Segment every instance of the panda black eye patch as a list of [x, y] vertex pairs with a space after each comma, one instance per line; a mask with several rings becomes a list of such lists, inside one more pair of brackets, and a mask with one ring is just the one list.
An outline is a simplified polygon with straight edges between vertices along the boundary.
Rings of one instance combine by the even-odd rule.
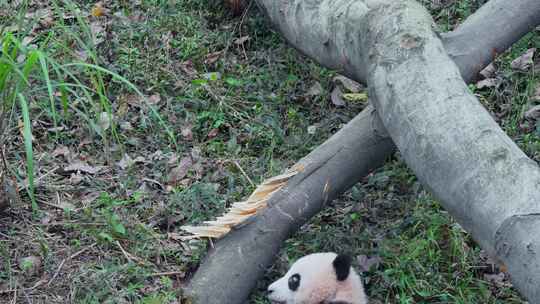
[[300, 284], [301, 277], [298, 273], [291, 276], [288, 281], [288, 286], [290, 290], [295, 291], [297, 290]]

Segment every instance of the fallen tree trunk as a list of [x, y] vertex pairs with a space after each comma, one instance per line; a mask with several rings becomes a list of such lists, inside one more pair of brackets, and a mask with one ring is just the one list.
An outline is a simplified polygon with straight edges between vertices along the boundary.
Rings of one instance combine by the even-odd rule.
[[483, 5], [479, 10], [464, 21], [456, 30], [442, 34], [444, 46], [447, 52], [459, 68], [462, 76], [466, 82], [470, 81], [486, 66], [493, 60], [495, 55], [502, 53], [514, 43], [517, 37], [521, 37], [535, 28], [540, 22], [540, 1], [506, 1], [490, 1]]
[[412, 1], [395, 1], [372, 8], [364, 22], [371, 31], [365, 31], [361, 36], [361, 46], [372, 46], [362, 52], [370, 58], [364, 62], [369, 73], [367, 80], [372, 100], [384, 124], [407, 163], [421, 181], [441, 202], [445, 208], [475, 239], [482, 247], [505, 263], [516, 287], [531, 302], [540, 303], [540, 170], [537, 163], [527, 157], [496, 123], [465, 84], [456, 65], [448, 56], [440, 39], [432, 31], [431, 18], [423, 7]]
[[[249, 224], [218, 241], [215, 248], [211, 250], [190, 283], [189, 293], [194, 296], [195, 303], [243, 303], [252, 288], [274, 258], [282, 242], [296, 229], [319, 211], [325, 203], [346, 190], [383, 162], [395, 149], [373, 108], [368, 108], [322, 145], [299, 162], [306, 168], [305, 172], [292, 179], [287, 187], [271, 199], [269, 208]], [[273, 0], [258, 0], [259, 4], [276, 26], [295, 47], [328, 67], [338, 69], [355, 80], [366, 81], [367, 72], [364, 55], [366, 48], [360, 46], [361, 32], [367, 30], [366, 13], [371, 12], [363, 1], [290, 1], [286, 3]], [[492, 0], [472, 16], [474, 21], [466, 22], [453, 33], [444, 35], [447, 44], [456, 58], [464, 79], [470, 80], [479, 69], [492, 60], [493, 53], [484, 50], [503, 50], [540, 22], [540, 7], [536, 0], [525, 0], [508, 8], [505, 0]], [[489, 16], [493, 8], [506, 7], [505, 19], [494, 19]], [[495, 25], [515, 22], [515, 27], [505, 27], [495, 32], [490, 31]], [[495, 36], [501, 39], [470, 39], [472, 30], [480, 37]], [[522, 14], [524, 6], [530, 12], [525, 19]], [[461, 58], [477, 58], [477, 62], [470, 62]], [[481, 48], [469, 47], [477, 43]], [[377, 4], [382, 1], [370, 1]]]

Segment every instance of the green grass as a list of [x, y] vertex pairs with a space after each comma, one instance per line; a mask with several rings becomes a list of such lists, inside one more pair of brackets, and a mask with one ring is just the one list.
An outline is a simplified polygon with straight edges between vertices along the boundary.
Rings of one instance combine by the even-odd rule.
[[[355, 103], [337, 109], [329, 100], [334, 74], [290, 49], [253, 8], [246, 18], [234, 18], [217, 3], [204, 0], [166, 1], [107, 1], [108, 14], [98, 17], [91, 16], [93, 1], [52, 1], [41, 3], [52, 22], [37, 17], [35, 2], [27, 1], [0, 21], [0, 90], [3, 122], [1, 140], [5, 145], [9, 174], [16, 180], [23, 205], [11, 206], [6, 216], [0, 214], [0, 290], [24, 290], [32, 300], [45, 299], [49, 303], [173, 303], [180, 293], [180, 285], [195, 271], [209, 244], [178, 239], [181, 225], [201, 223], [222, 213], [230, 203], [245, 198], [262, 179], [281, 172], [311, 151], [363, 109], [363, 104]], [[473, 240], [463, 231], [417, 181], [398, 155], [334, 202], [285, 243], [278, 260], [254, 291], [250, 303], [267, 303], [263, 292], [269, 282], [285, 272], [288, 263], [308, 253], [331, 250], [379, 258], [379, 265], [362, 273], [370, 297], [383, 303], [522, 303], [517, 293], [510, 286], [498, 286], [485, 278], [500, 272], [485, 257]], [[540, 47], [539, 33], [529, 34], [496, 61], [501, 85], [493, 89], [472, 89], [510, 135], [530, 157], [540, 162], [540, 133], [531, 126], [525, 128], [522, 114], [531, 104], [530, 97], [539, 82], [535, 72], [515, 72], [508, 64], [530, 47]], [[441, 29], [450, 29], [472, 13], [483, 1], [458, 1], [432, 10]], [[38, 274], [26, 275], [20, 258], [35, 256], [42, 262]], [[305, 93], [318, 81], [324, 90], [319, 96], [310, 97]], [[88, 166], [78, 171], [65, 169], [80, 162]], [[31, 289], [46, 274], [47, 284]], [[248, 36], [241, 46], [235, 39]], [[178, 169], [189, 158], [191, 165]], [[12, 301], [14, 292], [3, 293]]]

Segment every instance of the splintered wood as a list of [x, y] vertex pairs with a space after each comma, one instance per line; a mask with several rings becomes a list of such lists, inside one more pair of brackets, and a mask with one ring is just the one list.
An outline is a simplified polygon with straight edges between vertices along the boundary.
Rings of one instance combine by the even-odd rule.
[[267, 204], [272, 195], [281, 189], [287, 184], [288, 180], [302, 170], [297, 165], [283, 174], [270, 178], [266, 180], [256, 188], [254, 192], [249, 196], [247, 200], [233, 203], [231, 207], [228, 209], [227, 213], [213, 221], [209, 221], [203, 222], [204, 226], [183, 226], [180, 228], [192, 235], [186, 236], [185, 239], [202, 238], [220, 238], [229, 232], [234, 227], [244, 222], [251, 217], [255, 215], [261, 210], [267, 207]]

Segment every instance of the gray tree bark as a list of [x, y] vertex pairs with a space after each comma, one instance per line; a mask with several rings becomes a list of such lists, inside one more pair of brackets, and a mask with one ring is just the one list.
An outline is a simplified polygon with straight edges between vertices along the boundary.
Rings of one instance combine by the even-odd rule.
[[516, 37], [521, 37], [535, 28], [540, 21], [540, 1], [490, 1], [485, 4], [474, 14], [469, 17], [454, 31], [442, 34], [444, 46], [447, 52], [460, 69], [462, 76], [466, 82], [472, 81], [469, 77], [476, 77], [480, 71], [492, 61], [495, 55], [502, 53], [516, 41]]
[[[518, 289], [534, 303], [540, 301], [534, 287], [539, 285], [540, 267], [537, 249], [540, 230], [536, 232], [537, 240], [524, 238], [520, 231], [539, 229], [534, 202], [538, 202], [539, 170], [506, 136], [491, 119], [488, 114], [469, 93], [454, 64], [449, 60], [441, 43], [431, 29], [431, 19], [422, 7], [410, 1], [356, 0], [257, 0], [259, 5], [276, 27], [293, 46], [327, 67], [333, 68], [358, 81], [369, 83], [374, 104], [383, 115], [383, 120], [410, 166], [456, 218], [488, 251], [499, 256], [508, 266]], [[383, 162], [395, 149], [374, 109], [369, 107], [326, 142], [300, 161], [307, 170], [291, 180], [286, 188], [271, 199], [269, 208], [247, 225], [218, 241], [203, 262], [188, 286], [188, 293], [193, 296], [195, 303], [243, 303], [256, 281], [264, 274], [264, 270], [273, 260], [283, 240], [315, 214], [330, 200], [346, 190]], [[458, 65], [464, 79], [471, 80], [479, 70], [493, 59], [493, 53], [484, 50], [503, 50], [540, 22], [540, 0], [523, 0], [509, 7], [506, 0], [491, 0], [455, 31], [444, 35], [445, 44]]]
[[499, 127], [471, 92], [463, 80], [457, 67], [444, 50], [443, 44], [431, 28], [431, 17], [417, 3], [406, 1], [392, 2], [372, 8], [372, 12], [363, 20], [370, 31], [363, 32], [360, 39], [362, 45], [371, 47], [365, 50], [368, 86], [372, 100], [383, 122], [405, 160], [420, 180], [442, 203], [446, 210], [469, 232], [482, 247], [505, 263], [516, 287], [531, 302], [540, 304], [540, 169], [536, 163], [527, 157]]

